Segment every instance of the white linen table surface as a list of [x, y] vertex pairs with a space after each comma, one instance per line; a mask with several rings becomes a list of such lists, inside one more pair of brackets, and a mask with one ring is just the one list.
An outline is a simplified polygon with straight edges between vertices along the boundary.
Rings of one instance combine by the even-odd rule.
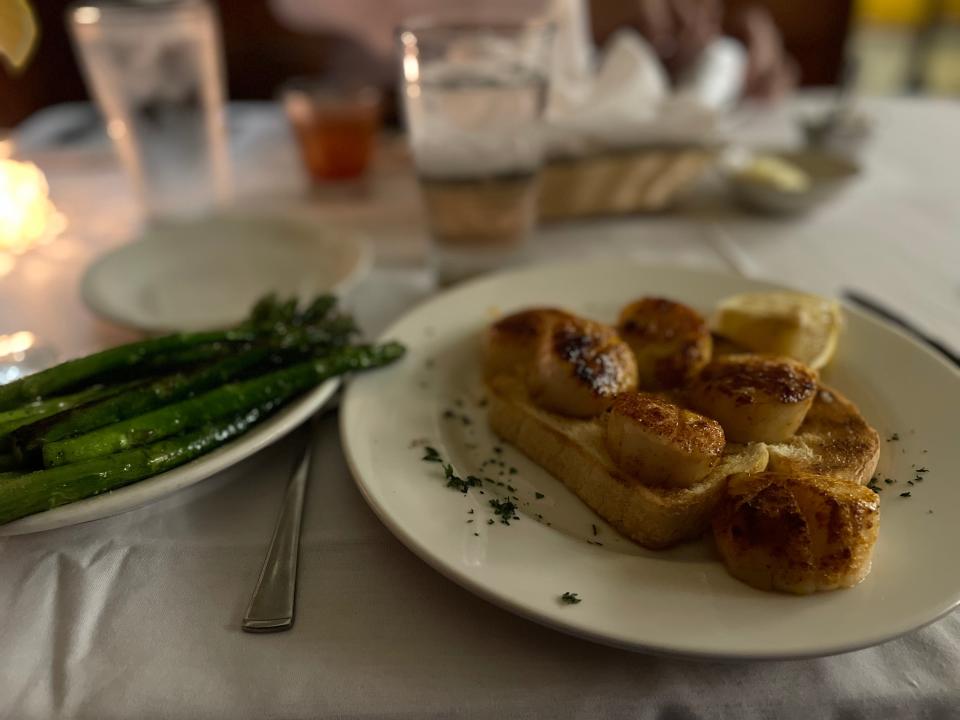
[[[297, 620], [292, 632], [260, 636], [241, 633], [239, 624], [263, 558], [288, 475], [305, 438], [302, 431], [194, 488], [115, 518], [30, 536], [0, 539], [0, 718], [411, 718], [484, 717], [523, 718], [925, 718], [960, 717], [960, 615], [954, 613], [932, 625], [881, 646], [830, 658], [789, 662], [719, 663], [646, 656], [594, 645], [533, 624], [487, 604], [437, 574], [394, 539], [369, 511], [348, 474], [332, 413], [314, 438], [315, 458], [305, 514]], [[865, 102], [878, 130], [865, 158], [865, 176], [834, 204], [807, 218], [787, 222], [744, 217], [705, 200], [676, 215], [599, 221], [542, 230], [534, 242], [535, 255], [545, 258], [621, 254], [647, 261], [734, 270], [830, 294], [852, 287], [875, 296], [957, 348], [960, 342], [960, 104], [946, 101], [891, 99]], [[139, 222], [126, 184], [105, 143], [63, 148], [43, 143], [41, 127], [23, 126], [21, 152], [41, 165], [71, 226], [61, 238], [22, 257], [0, 281], [0, 334], [29, 329], [64, 358], [134, 337], [131, 333], [96, 320], [80, 303], [76, 287], [83, 268], [96, 254], [129, 240]], [[243, 129], [233, 137], [238, 194], [273, 208], [289, 208], [361, 226], [375, 241], [381, 264], [353, 297], [360, 321], [373, 332], [431, 290], [426, 274], [415, 266], [425, 247], [414, 182], [384, 157], [366, 198], [302, 198], [300, 171], [281, 117], [274, 106], [246, 105], [234, 113]], [[773, 112], [752, 116], [741, 128], [742, 137], [757, 142], [791, 140], [791, 119], [816, 98], [801, 98]]]

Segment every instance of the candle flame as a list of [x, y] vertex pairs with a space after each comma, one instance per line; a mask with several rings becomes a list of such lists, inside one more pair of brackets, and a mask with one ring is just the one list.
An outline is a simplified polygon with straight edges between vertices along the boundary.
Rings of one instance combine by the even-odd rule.
[[21, 331], [6, 335], [0, 335], [0, 357], [12, 355], [22, 354], [34, 346], [36, 339], [35, 335], [31, 332], [27, 331]]
[[48, 185], [42, 172], [34, 163], [16, 161], [8, 159], [0, 159], [0, 250], [18, 255], [37, 245], [48, 241], [65, 228], [65, 220], [50, 201]]

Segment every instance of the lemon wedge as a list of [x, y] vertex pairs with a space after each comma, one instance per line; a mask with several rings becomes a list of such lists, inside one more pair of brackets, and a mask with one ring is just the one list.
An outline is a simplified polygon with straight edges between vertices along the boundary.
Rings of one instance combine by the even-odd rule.
[[808, 294], [784, 292], [748, 293], [732, 296], [721, 301], [717, 309], [714, 325], [719, 334], [752, 351], [782, 355], [796, 359], [814, 369], [821, 369], [829, 363], [835, 352], [842, 322], [839, 304], [834, 300]]
[[33, 12], [27, 0], [0, 0], [0, 54], [14, 70], [19, 70], [24, 67], [32, 52], [37, 40], [37, 26]]

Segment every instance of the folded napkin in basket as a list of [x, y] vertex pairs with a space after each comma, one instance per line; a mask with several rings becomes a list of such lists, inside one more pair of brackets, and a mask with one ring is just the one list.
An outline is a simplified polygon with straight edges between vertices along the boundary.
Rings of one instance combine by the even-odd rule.
[[589, 21], [584, 0], [555, 0], [549, 15], [556, 28], [550, 74], [550, 91], [544, 129], [548, 165], [544, 172], [541, 196], [541, 216], [547, 220], [591, 215], [658, 210], [668, 205], [680, 192], [698, 179], [711, 160], [711, 148], [718, 144], [721, 112], [739, 96], [745, 64], [743, 48], [729, 37], [716, 39], [675, 89], [650, 45], [637, 32], [625, 28], [614, 35], [597, 61], [590, 45]]

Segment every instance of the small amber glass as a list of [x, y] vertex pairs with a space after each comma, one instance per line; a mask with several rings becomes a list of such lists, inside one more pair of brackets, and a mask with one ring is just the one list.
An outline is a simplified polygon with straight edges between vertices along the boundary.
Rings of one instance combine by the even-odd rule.
[[342, 87], [317, 81], [297, 80], [287, 84], [283, 91], [284, 108], [298, 142], [304, 165], [314, 183], [354, 179], [362, 176], [368, 168], [373, 156], [381, 121], [381, 92], [372, 86]]

